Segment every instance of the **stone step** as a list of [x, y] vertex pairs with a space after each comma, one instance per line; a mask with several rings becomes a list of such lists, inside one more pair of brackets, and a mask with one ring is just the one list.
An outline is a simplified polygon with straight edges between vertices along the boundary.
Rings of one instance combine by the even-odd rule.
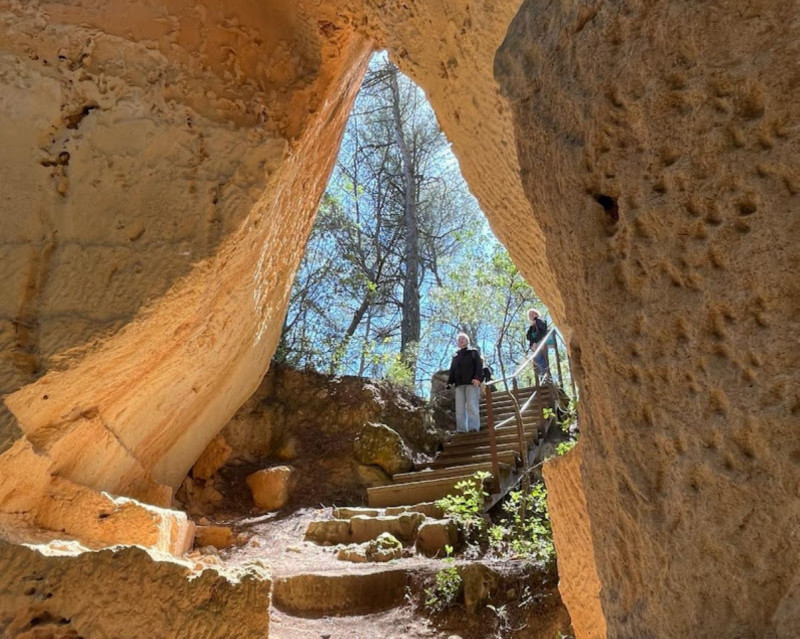
[[[421, 513], [427, 517], [433, 519], [438, 519], [443, 516], [440, 508], [434, 502], [424, 502], [418, 504], [381, 508], [347, 507], [334, 508], [332, 512], [332, 518], [337, 519], [350, 519], [354, 517], [363, 515], [375, 517], [382, 516], [395, 516], [407, 513], [416, 512]], [[411, 473], [404, 473], [401, 475], [406, 475]], [[399, 476], [395, 474], [395, 478]]]
[[367, 490], [369, 505], [375, 507], [397, 506], [425, 501], [434, 501], [452, 493], [456, 484], [472, 477], [472, 473], [444, 478], [369, 488]]
[[408, 512], [392, 516], [388, 515], [370, 516], [361, 514], [353, 516], [349, 519], [334, 519], [319, 520], [310, 522], [305, 534], [305, 539], [324, 545], [360, 543], [376, 539], [382, 534], [388, 532], [400, 541], [410, 543], [415, 540], [418, 527], [425, 519], [425, 515], [418, 512]]
[[[413, 482], [457, 476], [462, 476], [466, 474], [472, 474], [483, 471], [488, 472], [492, 472], [492, 467], [491, 463], [481, 463], [477, 464], [457, 466], [441, 468], [437, 470], [430, 469], [407, 473], [398, 474], [393, 477], [394, 484], [396, 485]], [[500, 464], [500, 468], [501, 474], [505, 472], [510, 472], [510, 467], [506, 464]]]
[[371, 614], [401, 605], [404, 600], [405, 591], [409, 578], [407, 571], [402, 569], [377, 569], [356, 571], [350, 570], [327, 573], [307, 573], [278, 577], [273, 582], [272, 603], [278, 610], [299, 616], [315, 618], [326, 616], [343, 616]]

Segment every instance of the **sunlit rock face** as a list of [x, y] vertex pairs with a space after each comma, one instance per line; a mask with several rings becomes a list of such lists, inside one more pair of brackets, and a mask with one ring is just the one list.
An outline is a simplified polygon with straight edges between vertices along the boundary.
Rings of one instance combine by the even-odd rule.
[[[563, 465], [553, 469], [556, 539], [563, 578], [574, 585], [575, 570], [590, 557], [599, 581], [599, 606], [585, 605], [590, 592], [563, 592], [576, 627], [594, 629], [583, 636], [644, 637], [783, 637], [799, 616], [797, 588], [800, 472], [798, 341], [800, 178], [800, 108], [794, 96], [800, 87], [797, 2], [647, 3], [546, 3], [525, 1], [497, 57], [496, 75], [514, 110], [521, 171], [526, 192], [547, 234], [547, 252], [572, 330], [573, 355], [581, 381], [582, 458], [578, 469]], [[590, 534], [591, 544], [569, 544], [573, 527]], [[586, 507], [567, 507], [580, 501], [564, 493], [582, 487]], [[572, 479], [556, 478], [562, 468]]]
[[0, 126], [9, 142], [0, 162], [10, 188], [0, 204], [4, 256], [2, 381], [6, 404], [15, 417], [2, 426], [4, 445], [24, 433], [0, 459], [0, 508], [36, 520], [59, 482], [83, 500], [83, 486], [164, 506], [202, 450], [258, 384], [277, 343], [291, 283], [371, 48], [371, 42], [347, 28], [323, 29], [323, 8], [311, 19], [290, 2], [261, 5], [250, 3], [151, 3], [144, 7], [98, 2], [11, 3], [0, 15], [3, 80]]
[[[164, 506], [202, 449], [258, 384], [277, 340], [292, 279], [366, 59], [373, 47], [387, 47], [399, 65], [426, 88], [495, 229], [511, 245], [519, 264], [557, 312], [559, 297], [545, 264], [543, 237], [518, 181], [510, 110], [500, 98], [491, 73], [493, 56], [517, 3], [460, 5], [420, 2], [388, 7], [383, 3], [207, 2], [158, 2], [139, 7], [88, 0], [80, 3], [10, 3], [0, 16], [5, 92], [0, 107], [11, 142], [1, 167], [14, 187], [0, 213], [13, 255], [2, 263], [10, 284], [4, 291], [0, 382], [7, 395], [0, 440], [11, 456], [0, 460], [0, 506], [33, 509], [50, 476]], [[38, 470], [22, 480], [17, 470], [27, 465]]]

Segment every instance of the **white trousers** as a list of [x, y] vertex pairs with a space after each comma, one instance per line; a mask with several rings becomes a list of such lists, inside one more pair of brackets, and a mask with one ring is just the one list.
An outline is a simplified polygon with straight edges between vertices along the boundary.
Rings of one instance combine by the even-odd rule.
[[460, 385], [455, 387], [456, 421], [456, 432], [463, 432], [478, 431], [480, 428], [479, 404], [480, 398], [480, 386], [476, 386], [471, 385]]

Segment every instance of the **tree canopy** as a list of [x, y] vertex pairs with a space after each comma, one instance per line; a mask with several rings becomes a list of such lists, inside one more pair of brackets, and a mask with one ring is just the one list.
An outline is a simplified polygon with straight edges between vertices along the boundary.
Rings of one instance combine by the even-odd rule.
[[465, 332], [493, 366], [512, 365], [522, 358], [525, 348], [526, 308], [540, 303], [493, 234], [460, 173], [458, 165], [423, 93], [381, 54], [372, 61], [347, 126], [338, 159], [321, 202], [302, 263], [296, 277], [277, 357], [294, 365], [333, 373], [392, 378], [426, 393], [431, 374], [449, 365], [457, 332]]

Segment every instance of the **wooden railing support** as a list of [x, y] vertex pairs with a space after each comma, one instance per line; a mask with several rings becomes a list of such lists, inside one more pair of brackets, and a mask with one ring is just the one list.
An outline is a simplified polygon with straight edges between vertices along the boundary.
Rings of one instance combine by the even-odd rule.
[[500, 479], [500, 472], [493, 413], [493, 403], [491, 387], [488, 384], [484, 386], [486, 402], [487, 427], [489, 434], [489, 439], [493, 478], [493, 482], [492, 493], [499, 493], [501, 488]]
[[554, 339], [555, 351], [557, 367], [559, 383], [559, 385], [563, 387], [563, 380], [560, 356], [557, 339]]

